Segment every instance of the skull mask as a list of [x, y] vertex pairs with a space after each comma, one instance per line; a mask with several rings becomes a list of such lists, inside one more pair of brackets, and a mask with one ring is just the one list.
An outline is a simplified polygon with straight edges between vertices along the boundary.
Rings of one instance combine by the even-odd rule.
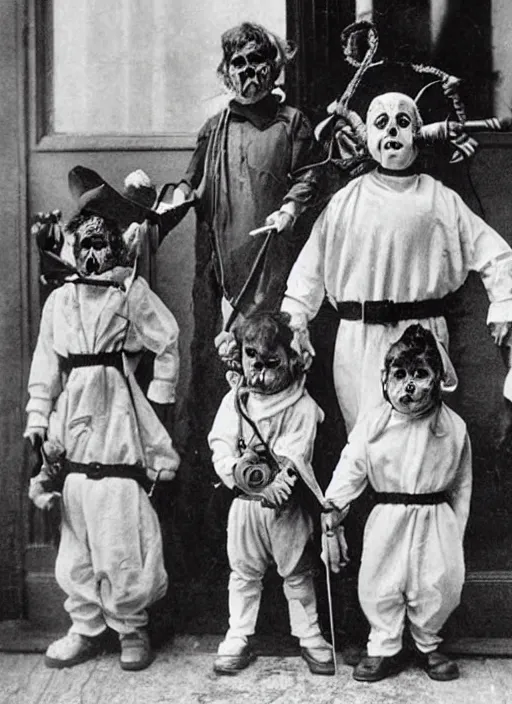
[[273, 85], [273, 68], [271, 62], [260, 45], [254, 41], [250, 41], [239, 50], [234, 53], [229, 62], [228, 69], [228, 80], [236, 94], [237, 100], [243, 104], [249, 104], [257, 102], [270, 92]]
[[296, 380], [301, 371], [297, 355], [290, 347], [293, 335], [288, 325], [289, 316], [283, 313], [260, 313], [249, 317], [236, 332], [238, 343], [241, 349], [241, 361], [244, 378], [247, 385], [252, 392], [259, 394], [269, 395], [277, 393], [285, 389]]
[[414, 100], [408, 96], [400, 93], [386, 93], [375, 98], [371, 103], [368, 110], [366, 124], [368, 149], [372, 157], [383, 167], [395, 171], [405, 170], [414, 163], [417, 155], [417, 148], [415, 144], [415, 139], [422, 124], [422, 121]]
[[114, 268], [118, 263], [118, 247], [114, 247], [117, 235], [103, 218], [94, 215], [86, 217], [81, 217], [79, 222], [75, 223], [75, 229], [71, 222], [67, 229], [74, 229], [75, 239], [74, 250], [77, 269], [81, 275], [86, 276], [103, 273]]
[[383, 374], [383, 389], [385, 397], [397, 412], [413, 417], [422, 416], [432, 410], [440, 401], [440, 389], [443, 372], [443, 362], [433, 335], [419, 325], [409, 326], [400, 340], [393, 345], [386, 356], [385, 367]]

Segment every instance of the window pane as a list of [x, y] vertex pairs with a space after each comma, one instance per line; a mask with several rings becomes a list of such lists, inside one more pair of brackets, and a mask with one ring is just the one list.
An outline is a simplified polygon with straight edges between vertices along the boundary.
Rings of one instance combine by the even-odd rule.
[[53, 28], [54, 70], [53, 81], [54, 131], [58, 133], [85, 134], [155, 134], [169, 133], [195, 134], [204, 120], [226, 101], [225, 92], [216, 75], [216, 68], [220, 60], [220, 36], [223, 31], [245, 20], [255, 21], [285, 36], [286, 0], [200, 0], [57, 0], [53, 0]]

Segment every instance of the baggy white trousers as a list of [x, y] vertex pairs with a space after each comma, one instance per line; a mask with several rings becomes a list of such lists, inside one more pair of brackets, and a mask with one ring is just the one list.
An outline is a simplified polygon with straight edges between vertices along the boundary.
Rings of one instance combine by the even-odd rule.
[[163, 596], [167, 588], [167, 576], [163, 561], [161, 532], [157, 516], [145, 492], [135, 480], [112, 477], [95, 480], [80, 474], [69, 474], [66, 479], [63, 491], [61, 537], [56, 566], [56, 579], [67, 596], [64, 606], [72, 620], [71, 631], [90, 637], [98, 635], [108, 626], [120, 634], [125, 634], [145, 626], [148, 620], [147, 607]]

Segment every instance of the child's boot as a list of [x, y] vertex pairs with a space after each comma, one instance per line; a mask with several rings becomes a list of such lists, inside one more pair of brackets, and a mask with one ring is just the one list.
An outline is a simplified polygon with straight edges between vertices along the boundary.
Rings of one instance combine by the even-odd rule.
[[300, 639], [301, 655], [306, 662], [312, 674], [327, 675], [335, 675], [335, 666], [332, 647], [320, 634], [317, 636]]
[[403, 663], [400, 654], [389, 656], [374, 656], [364, 655], [353, 671], [353, 678], [358, 681], [367, 682], [376, 682], [400, 672], [403, 667]]
[[147, 668], [154, 661], [154, 654], [151, 648], [148, 634], [145, 629], [139, 629], [127, 634], [120, 634], [119, 638], [121, 648], [120, 665], [123, 670], [135, 671]]
[[434, 680], [441, 681], [447, 681], [459, 678], [459, 669], [457, 663], [444, 654], [436, 650], [429, 653], [421, 654], [421, 659], [422, 665], [429, 677]]
[[217, 674], [232, 675], [247, 667], [254, 661], [256, 657], [249, 646], [246, 638], [240, 637], [228, 636], [220, 643], [213, 669]]
[[93, 658], [99, 653], [99, 637], [93, 638], [69, 631], [67, 635], [53, 642], [48, 648], [45, 655], [45, 663], [47, 667], [61, 669], [59, 668], [71, 667]]

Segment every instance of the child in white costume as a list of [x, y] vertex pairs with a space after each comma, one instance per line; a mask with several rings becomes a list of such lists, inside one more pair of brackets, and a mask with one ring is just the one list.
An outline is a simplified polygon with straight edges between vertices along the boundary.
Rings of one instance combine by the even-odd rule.
[[491, 302], [487, 318], [497, 342], [501, 344], [512, 320], [512, 251], [507, 243], [465, 204], [455, 192], [427, 174], [415, 172], [415, 164], [422, 121], [414, 100], [401, 93], [388, 93], [374, 98], [368, 110], [366, 125], [368, 150], [378, 165], [376, 169], [356, 178], [336, 193], [317, 221], [289, 276], [282, 309], [292, 314], [292, 327], [298, 330], [307, 348], [307, 324], [317, 314], [325, 295], [339, 315], [333, 366], [336, 394], [348, 431], [353, 428], [359, 413], [374, 406], [380, 398], [379, 365], [389, 346], [411, 323], [421, 321], [448, 349], [448, 332], [445, 317], [448, 304], [446, 297], [460, 288], [471, 270], [479, 273]]
[[254, 634], [260, 602], [263, 577], [272, 559], [284, 581], [284, 593], [288, 601], [292, 634], [299, 638], [302, 656], [314, 674], [335, 674], [332, 649], [322, 636], [319, 628], [315, 593], [308, 550], [312, 533], [312, 520], [297, 498], [294, 487], [299, 476], [320, 502], [323, 496], [314, 476], [311, 463], [317, 424], [323, 420], [323, 413], [304, 388], [304, 374], [297, 355], [290, 347], [292, 333], [287, 324], [288, 315], [263, 313], [253, 315], [240, 325], [236, 333], [243, 371], [243, 380], [237, 375], [240, 383], [227, 394], [221, 403], [208, 439], [213, 453], [214, 468], [225, 485], [236, 492], [229, 514], [227, 533], [227, 547], [231, 573], [229, 583], [229, 630], [219, 648], [214, 670], [221, 674], [231, 674], [248, 666], [254, 658], [248, 644], [248, 637]]
[[[68, 634], [48, 647], [45, 663], [51, 667], [72, 666], [97, 654], [100, 636], [109, 626], [119, 634], [121, 646], [121, 668], [130, 670], [146, 668], [152, 660], [147, 631], [148, 607], [165, 594], [168, 580], [163, 560], [160, 524], [145, 490], [157, 479], [173, 479], [180, 461], [168, 434], [156, 413], [163, 418], [167, 407], [174, 403], [178, 372], [178, 327], [172, 314], [141, 277], [133, 278], [133, 269], [126, 266], [121, 227], [101, 213], [108, 208], [92, 196], [67, 226], [74, 235], [78, 277], [53, 291], [45, 303], [29, 378], [28, 418], [25, 436], [43, 441], [43, 471], [32, 481], [31, 495], [37, 506], [48, 507], [56, 497], [51, 481], [52, 470], [63, 472], [61, 537], [56, 565], [56, 579], [67, 595], [65, 607], [73, 623]], [[155, 354], [154, 377], [148, 389], [148, 401], [134, 379], [129, 360], [146, 349]]]
[[[413, 640], [426, 670], [432, 679], [446, 680], [458, 677], [457, 665], [437, 650], [442, 640], [438, 633], [459, 602], [464, 579], [463, 537], [469, 512], [472, 481], [470, 443], [465, 424], [459, 416], [441, 401], [440, 392], [443, 364], [433, 335], [419, 325], [412, 325], [390, 349], [386, 357], [382, 388], [387, 400], [360, 418], [350, 435], [326, 492], [326, 508], [334, 511], [322, 515], [324, 529], [336, 548], [336, 530], [348, 506], [369, 484], [376, 493], [376, 503], [366, 523], [358, 589], [361, 606], [371, 626], [367, 652], [354, 671], [354, 678], [363, 681], [376, 681], [398, 670], [404, 625], [407, 618]], [[327, 549], [329, 559], [337, 554]]]

